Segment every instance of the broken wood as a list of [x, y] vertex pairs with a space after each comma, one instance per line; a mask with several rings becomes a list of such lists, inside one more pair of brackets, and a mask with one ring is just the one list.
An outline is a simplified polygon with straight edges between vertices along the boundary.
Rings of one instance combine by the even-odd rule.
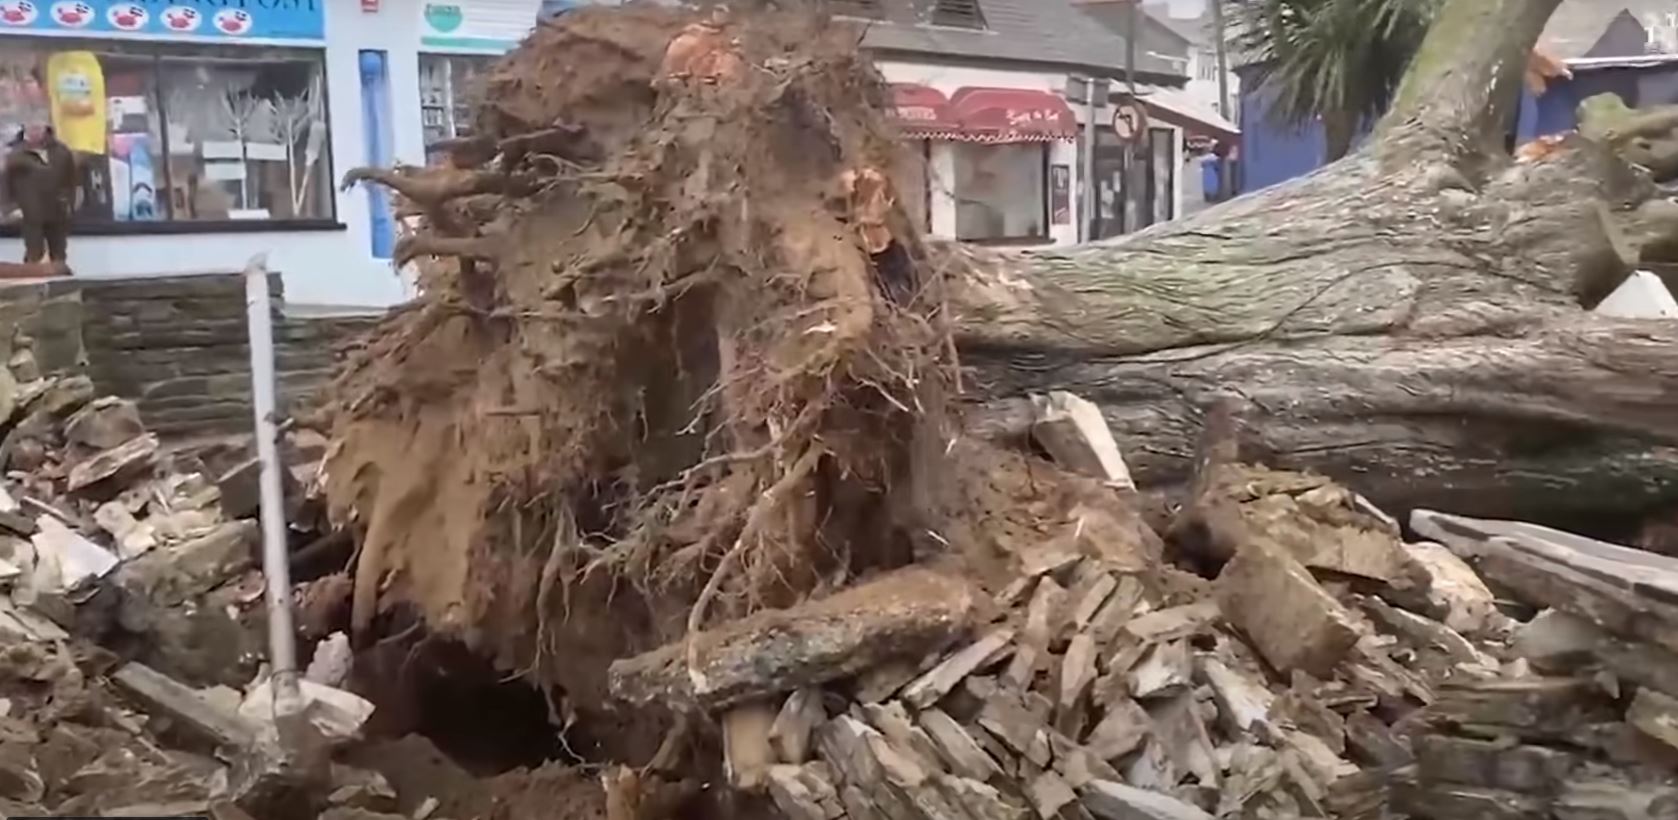
[[896, 571], [826, 598], [785, 610], [770, 610], [692, 637], [701, 666], [690, 675], [685, 644], [675, 644], [610, 665], [610, 686], [614, 697], [638, 705], [686, 700], [713, 709], [848, 677], [892, 658], [921, 656], [944, 645], [967, 630], [976, 600], [975, 590], [964, 582], [924, 569]]
[[1121, 452], [1098, 406], [1083, 398], [1065, 391], [1054, 391], [1045, 396], [1033, 397], [1036, 418], [1032, 426], [1033, 437], [1060, 464], [1069, 470], [1102, 480], [1119, 489], [1134, 490], [1135, 486]]

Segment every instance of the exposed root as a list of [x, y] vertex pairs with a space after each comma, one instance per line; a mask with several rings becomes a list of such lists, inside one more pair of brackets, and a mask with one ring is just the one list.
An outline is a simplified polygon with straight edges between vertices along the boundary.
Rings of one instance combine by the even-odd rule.
[[689, 674], [697, 691], [704, 688], [703, 676], [700, 670], [698, 635], [703, 627], [706, 611], [735, 565], [743, 561], [745, 551], [754, 544], [770, 517], [778, 511], [780, 502], [794, 488], [799, 486], [814, 470], [824, 453], [818, 450], [809, 450], [751, 507], [751, 513], [734, 544], [724, 555], [690, 610], [686, 624], [687, 633], [686, 656]]
[[422, 256], [458, 257], [490, 262], [499, 261], [506, 239], [500, 236], [458, 237], [430, 235], [413, 235], [400, 238], [393, 249], [393, 264], [400, 267]]
[[422, 207], [432, 207], [457, 198], [491, 193], [512, 194], [529, 185], [529, 179], [498, 172], [452, 168], [428, 168], [424, 169], [404, 168], [389, 169], [360, 167], [346, 172], [341, 187], [347, 190], [361, 183], [371, 182], [387, 187]]

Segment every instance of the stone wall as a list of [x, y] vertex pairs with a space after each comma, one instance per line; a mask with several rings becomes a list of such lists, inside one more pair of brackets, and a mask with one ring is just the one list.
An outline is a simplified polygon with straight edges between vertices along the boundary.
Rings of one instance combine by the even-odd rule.
[[62, 279], [38, 282], [0, 282], [0, 363], [6, 364], [20, 380], [28, 381], [39, 375], [68, 373], [79, 370], [85, 362], [82, 333], [83, 310], [80, 283]]
[[[12, 362], [20, 349], [31, 351], [42, 374], [84, 370], [102, 391], [136, 400], [150, 430], [176, 438], [249, 431], [251, 424], [249, 353], [243, 276], [236, 273], [153, 278], [68, 280], [0, 284], [0, 329], [16, 327], [12, 333], [0, 332], [0, 351]], [[269, 279], [276, 297], [275, 331], [276, 361], [282, 407], [309, 396], [330, 374], [338, 341], [369, 326], [377, 317], [298, 318], [285, 316], [281, 280], [276, 273]]]

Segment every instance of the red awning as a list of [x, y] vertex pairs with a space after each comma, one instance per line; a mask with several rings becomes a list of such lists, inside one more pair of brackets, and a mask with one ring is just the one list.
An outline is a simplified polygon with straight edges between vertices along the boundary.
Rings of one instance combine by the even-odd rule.
[[899, 126], [908, 136], [925, 139], [930, 137], [949, 138], [961, 129], [960, 122], [955, 118], [948, 98], [941, 92], [928, 86], [916, 84], [893, 84], [890, 88], [892, 96], [892, 116]]
[[1075, 115], [1062, 98], [1045, 91], [978, 87], [962, 87], [951, 97], [950, 106], [961, 125], [961, 132], [957, 139], [970, 141], [1003, 143], [1076, 139], [1078, 129]]

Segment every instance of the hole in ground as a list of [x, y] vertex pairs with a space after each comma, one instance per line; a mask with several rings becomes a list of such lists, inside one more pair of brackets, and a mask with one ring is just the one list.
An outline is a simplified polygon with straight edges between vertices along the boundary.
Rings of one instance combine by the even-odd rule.
[[430, 636], [417, 629], [408, 636], [389, 640], [356, 654], [353, 688], [378, 707], [366, 730], [370, 737], [392, 738], [414, 733], [425, 737], [462, 768], [478, 777], [555, 761], [573, 764], [585, 762], [569, 752], [558, 728], [550, 722], [548, 706], [540, 690], [521, 679], [510, 679], [461, 643]]

